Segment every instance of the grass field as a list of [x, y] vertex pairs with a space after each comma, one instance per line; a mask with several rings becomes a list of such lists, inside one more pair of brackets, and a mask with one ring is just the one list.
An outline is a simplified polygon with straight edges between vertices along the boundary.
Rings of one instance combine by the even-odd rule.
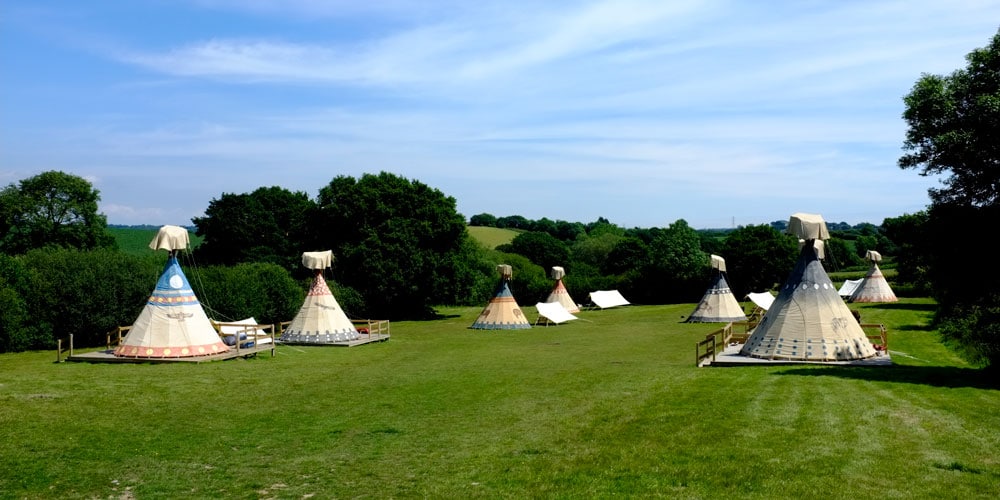
[[[146, 254], [155, 252], [149, 248], [149, 243], [157, 234], [158, 228], [149, 229], [145, 228], [127, 227], [109, 227], [108, 230], [116, 240], [119, 250], [125, 253], [136, 255]], [[204, 238], [195, 235], [193, 231], [189, 231], [190, 244], [192, 248], [196, 248]]]
[[481, 226], [468, 226], [467, 228], [470, 235], [484, 246], [493, 249], [500, 245], [510, 243], [520, 232], [515, 230]]
[[540, 498], [666, 497], [678, 498], [996, 498], [1000, 482], [1000, 389], [944, 348], [926, 325], [934, 306], [927, 299], [907, 299], [896, 304], [860, 306], [864, 322], [885, 322], [890, 332], [889, 348], [896, 366], [885, 368], [798, 366], [694, 368], [694, 343], [719, 325], [678, 323], [694, 305], [640, 306], [582, 312], [580, 321], [519, 331], [493, 332], [468, 330], [480, 308], [442, 308], [440, 321], [393, 323], [390, 342], [347, 348], [278, 346], [277, 355], [202, 364], [132, 365], [55, 364], [53, 351], [0, 355], [0, 496], [7, 498]]

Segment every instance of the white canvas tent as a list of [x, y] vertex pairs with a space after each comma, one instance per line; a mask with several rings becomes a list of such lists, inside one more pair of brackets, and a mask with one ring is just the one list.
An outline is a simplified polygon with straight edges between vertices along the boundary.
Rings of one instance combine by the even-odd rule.
[[713, 281], [694, 310], [685, 322], [715, 322], [726, 323], [736, 321], [745, 321], [747, 318], [742, 308], [733, 294], [725, 277], [726, 266], [723, 258], [717, 255], [710, 255], [711, 266], [715, 271]]
[[356, 340], [360, 335], [330, 290], [323, 276], [324, 270], [332, 265], [332, 250], [317, 252], [303, 252], [302, 257], [302, 265], [314, 271], [314, 278], [301, 308], [289, 325], [281, 332], [280, 340], [285, 343], [302, 344], [331, 344]]
[[500, 280], [494, 294], [470, 328], [475, 329], [498, 330], [527, 329], [531, 326], [512, 294], [509, 287], [509, 282], [512, 276], [512, 269], [510, 265], [497, 265], [497, 270], [500, 275]]
[[768, 292], [750, 293], [747, 296], [756, 306], [765, 311], [769, 309], [775, 300], [775, 296], [771, 292], [767, 291]]
[[628, 305], [631, 303], [625, 299], [618, 290], [602, 291], [592, 291], [589, 295], [590, 301], [598, 308], [603, 309], [620, 306]]
[[564, 268], [559, 266], [552, 266], [550, 275], [552, 279], [556, 280], [554, 287], [545, 302], [550, 303], [559, 303], [570, 313], [576, 313], [580, 311], [579, 307], [571, 297], [564, 285], [562, 279], [565, 275]]
[[809, 361], [843, 361], [865, 359], [878, 354], [830, 280], [819, 259], [816, 246], [809, 241], [829, 237], [825, 224], [820, 216], [809, 214], [794, 214], [789, 224], [789, 231], [797, 231], [798, 237], [808, 241], [802, 246], [798, 261], [774, 301], [741, 349], [742, 355], [765, 359]]
[[850, 302], [875, 303], [880, 303], [897, 302], [898, 300], [878, 266], [878, 262], [882, 260], [880, 253], [873, 250], [869, 250], [865, 258], [871, 262], [870, 269], [850, 297]]
[[862, 279], [852, 280], [847, 280], [843, 283], [838, 291], [838, 295], [846, 299], [851, 297], [857, 289], [859, 284], [863, 281], [863, 277]]
[[224, 344], [201, 306], [177, 260], [177, 252], [186, 249], [190, 243], [187, 228], [168, 225], [161, 227], [149, 246], [152, 250], [163, 249], [169, 252], [167, 264], [146, 304], [124, 338], [112, 353], [117, 358], [140, 358], [155, 359], [184, 358], [213, 355], [226, 352], [230, 349]]
[[538, 320], [545, 319], [546, 323], [552, 323], [559, 324], [568, 321], [580, 319], [567, 311], [562, 305], [557, 302], [550, 302], [546, 303], [540, 302], [535, 305], [539, 316]]

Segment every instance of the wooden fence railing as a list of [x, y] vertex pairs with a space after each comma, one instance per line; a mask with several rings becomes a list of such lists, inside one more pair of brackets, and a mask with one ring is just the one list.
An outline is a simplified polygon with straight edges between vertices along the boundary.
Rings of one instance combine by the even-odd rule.
[[[700, 367], [705, 365], [710, 360], [715, 362], [717, 353], [721, 352], [731, 343], [744, 344], [757, 322], [740, 321], [730, 323], [706, 335], [705, 339], [696, 343], [696, 366]], [[887, 351], [887, 332], [884, 324], [868, 324], [862, 323], [860, 326], [869, 340], [878, 350], [883, 352]]]

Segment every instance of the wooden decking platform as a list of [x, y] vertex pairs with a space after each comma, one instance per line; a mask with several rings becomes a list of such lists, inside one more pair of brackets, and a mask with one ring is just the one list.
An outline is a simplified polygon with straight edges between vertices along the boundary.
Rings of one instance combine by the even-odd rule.
[[744, 344], [732, 344], [727, 346], [723, 352], [715, 356], [714, 360], [707, 360], [703, 366], [749, 366], [772, 365], [804, 365], [802, 364], [845, 366], [892, 366], [892, 361], [888, 351], [883, 352], [878, 356], [861, 360], [843, 361], [814, 361], [792, 360], [771, 360], [739, 355]]
[[358, 339], [324, 343], [298, 342], [287, 342], [278, 340], [279, 345], [314, 346], [330, 346], [351, 347], [371, 343], [388, 341], [391, 338], [389, 334], [372, 333], [366, 334], [361, 332]]
[[178, 358], [150, 358], [118, 357], [113, 354], [113, 349], [109, 349], [80, 353], [74, 353], [66, 358], [66, 361], [79, 362], [102, 363], [198, 363], [216, 361], [257, 355], [258, 353], [270, 351], [274, 355], [274, 344], [268, 343], [250, 347], [232, 348], [228, 351], [221, 353], [209, 355]]

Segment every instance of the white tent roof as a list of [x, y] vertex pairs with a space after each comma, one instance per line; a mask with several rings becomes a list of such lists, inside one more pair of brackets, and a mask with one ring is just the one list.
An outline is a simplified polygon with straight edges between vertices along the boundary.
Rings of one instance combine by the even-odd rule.
[[838, 291], [838, 294], [842, 297], [850, 297], [856, 290], [859, 285], [863, 280], [864, 279], [850, 280], [846, 280], [842, 285]]
[[570, 313], [559, 302], [552, 302], [546, 303], [540, 302], [535, 305], [538, 312], [539, 316], [546, 318], [549, 321], [557, 324], [573, 320], [579, 319], [579, 318]]
[[618, 290], [611, 290], [609, 291], [597, 291], [589, 293], [590, 300], [598, 307], [602, 309], [630, 304], [620, 293]]
[[770, 308], [774, 301], [775, 297], [769, 290], [765, 292], [753, 293], [749, 293], [747, 296], [755, 305], [766, 311]]
[[308, 252], [303, 252], [302, 257], [302, 263], [304, 267], [314, 270], [322, 270], [331, 267], [333, 258], [331, 249], [326, 251]]

